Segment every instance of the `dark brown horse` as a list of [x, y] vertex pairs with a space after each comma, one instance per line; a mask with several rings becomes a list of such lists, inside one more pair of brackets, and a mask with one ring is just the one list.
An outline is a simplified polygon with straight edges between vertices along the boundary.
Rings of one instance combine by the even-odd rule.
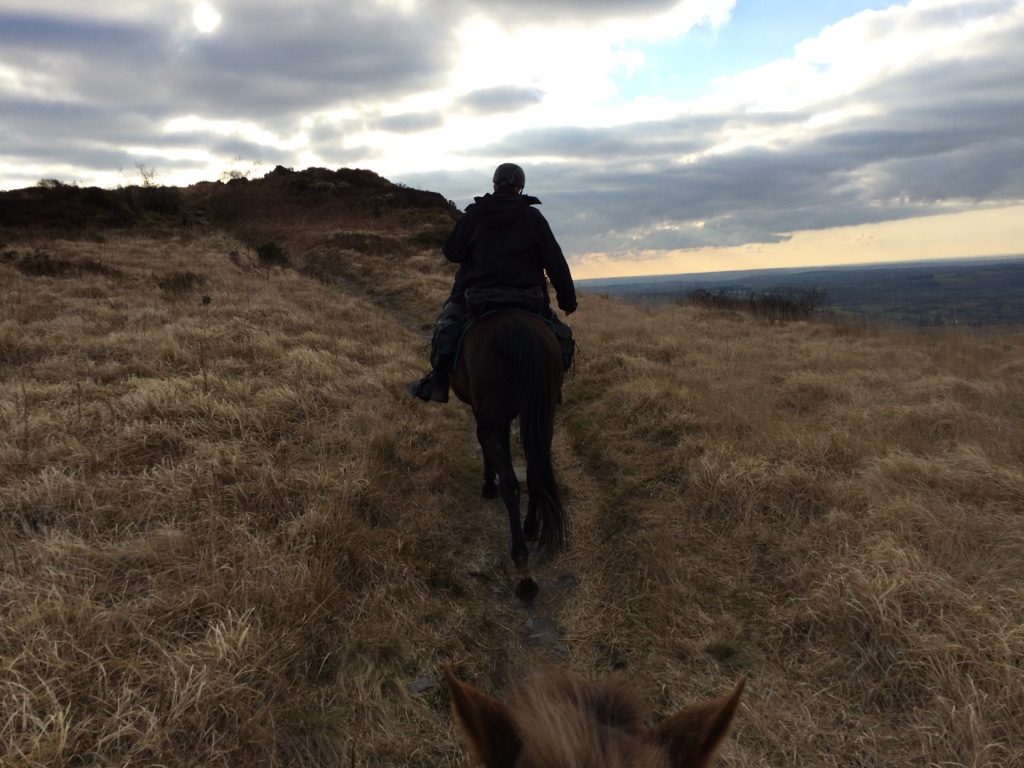
[[[511, 536], [511, 556], [520, 577], [515, 592], [523, 600], [532, 600], [540, 590], [529, 569], [528, 540], [536, 540], [548, 553], [556, 553], [567, 545], [567, 522], [553, 470], [551, 451], [555, 409], [563, 378], [561, 350], [553, 331], [539, 315], [521, 310], [506, 308], [485, 314], [473, 321], [463, 337], [456, 367], [450, 378], [454, 395], [472, 407], [484, 460], [482, 495], [490, 499], [501, 496], [508, 513]], [[510, 444], [510, 428], [518, 416], [521, 442], [527, 465], [528, 506], [525, 521], [521, 521], [519, 482], [513, 468]]]
[[598, 683], [589, 683], [561, 670], [531, 677], [519, 689], [511, 707], [457, 679], [448, 663], [444, 668], [450, 692], [452, 708], [476, 762], [488, 768], [559, 768], [563, 766], [586, 766], [590, 768], [706, 768], [714, 763], [716, 752], [729, 732], [746, 680], [741, 678], [732, 693], [717, 699], [690, 705], [661, 721], [655, 728], [646, 728], [639, 695], [621, 676], [613, 676]]

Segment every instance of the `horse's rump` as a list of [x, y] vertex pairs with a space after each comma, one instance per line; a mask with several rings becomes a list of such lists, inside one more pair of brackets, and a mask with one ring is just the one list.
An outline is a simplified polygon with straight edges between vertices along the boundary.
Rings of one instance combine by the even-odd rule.
[[475, 412], [482, 408], [491, 416], [499, 412], [508, 413], [510, 419], [520, 416], [524, 406], [530, 407], [541, 404], [543, 393], [554, 392], [553, 407], [564, 376], [560, 363], [561, 351], [557, 337], [553, 334], [547, 320], [533, 311], [504, 307], [475, 317], [468, 324], [461, 339], [456, 363], [451, 375], [451, 385], [454, 393], [462, 401], [472, 406]]

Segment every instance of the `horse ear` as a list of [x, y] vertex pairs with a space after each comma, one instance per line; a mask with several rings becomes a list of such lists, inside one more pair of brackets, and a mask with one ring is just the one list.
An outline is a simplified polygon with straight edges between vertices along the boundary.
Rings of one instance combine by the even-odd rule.
[[714, 700], [689, 706], [661, 722], [655, 730], [655, 736], [668, 750], [671, 768], [705, 768], [713, 764], [717, 749], [727, 736], [746, 682], [745, 675], [738, 682], [732, 693]]
[[444, 662], [444, 672], [449, 688], [453, 712], [468, 742], [474, 758], [487, 768], [513, 768], [522, 744], [511, 711], [500, 701], [459, 680], [452, 670], [450, 663]]

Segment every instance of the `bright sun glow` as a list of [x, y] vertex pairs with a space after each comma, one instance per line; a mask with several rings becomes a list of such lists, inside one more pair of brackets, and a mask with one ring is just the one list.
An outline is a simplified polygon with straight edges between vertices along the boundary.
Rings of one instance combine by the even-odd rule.
[[206, 34], [212, 33], [220, 24], [222, 19], [220, 15], [214, 7], [209, 4], [204, 2], [195, 7], [192, 18], [195, 25], [199, 32]]

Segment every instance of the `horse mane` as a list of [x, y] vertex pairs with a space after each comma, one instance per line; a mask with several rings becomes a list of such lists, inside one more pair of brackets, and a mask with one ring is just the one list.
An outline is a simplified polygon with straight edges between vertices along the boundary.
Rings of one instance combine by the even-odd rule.
[[661, 754], [653, 750], [645, 762], [637, 750], [644, 751], [645, 713], [639, 691], [620, 674], [614, 674], [595, 684], [561, 671], [550, 671], [532, 676], [518, 690], [511, 709], [523, 739], [523, 751], [518, 765], [529, 766], [655, 766], [660, 765]]

